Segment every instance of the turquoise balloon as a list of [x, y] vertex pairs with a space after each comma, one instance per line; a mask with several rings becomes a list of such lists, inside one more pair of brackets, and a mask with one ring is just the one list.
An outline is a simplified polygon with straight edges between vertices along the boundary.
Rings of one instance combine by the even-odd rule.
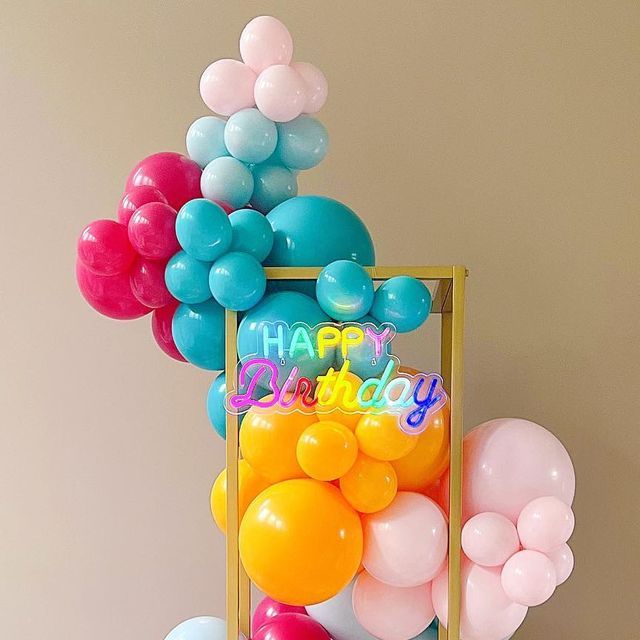
[[178, 212], [176, 220], [176, 234], [181, 247], [191, 256], [199, 260], [212, 262], [228, 250], [232, 240], [232, 229], [227, 215], [220, 205], [203, 198], [188, 201]]
[[261, 213], [252, 209], [241, 209], [230, 213], [229, 218], [232, 230], [232, 238], [230, 251], [237, 251], [253, 255], [259, 262], [263, 262], [269, 254], [273, 245], [273, 231], [266, 217]]
[[438, 636], [437, 623], [435, 627], [432, 624], [423, 631], [417, 636], [416, 636], [411, 640], [437, 640]]
[[190, 304], [203, 302], [211, 298], [211, 292], [209, 288], [209, 273], [211, 264], [196, 259], [185, 252], [180, 250], [168, 262], [165, 269], [165, 283], [172, 296], [181, 302]]
[[222, 370], [224, 366], [224, 310], [214, 299], [198, 304], [180, 304], [175, 312], [172, 323], [172, 333], [176, 346], [185, 359], [196, 366], [210, 370]]
[[254, 188], [254, 179], [251, 172], [244, 163], [234, 157], [219, 157], [207, 164], [202, 173], [201, 180], [201, 192], [205, 198], [226, 206], [233, 210], [243, 207], [249, 202]]
[[320, 306], [330, 317], [340, 321], [355, 320], [368, 313], [373, 302], [374, 290], [372, 279], [362, 266], [349, 260], [338, 260], [326, 266], [319, 275], [316, 286], [316, 297]]
[[211, 616], [199, 616], [185, 621], [176, 626], [165, 638], [165, 640], [226, 640], [226, 632], [227, 626], [225, 620]]
[[211, 268], [209, 276], [209, 288], [215, 300], [225, 308], [236, 311], [245, 311], [255, 306], [263, 298], [266, 287], [266, 277], [264, 269], [256, 258], [246, 253], [236, 252], [230, 252], [218, 259]]
[[[348, 358], [350, 362], [350, 371], [364, 380], [372, 377], [376, 377], [383, 373], [391, 357], [392, 350], [390, 341], [385, 343], [385, 350], [380, 356], [376, 356], [375, 348], [369, 339], [359, 345], [355, 346], [350, 346], [348, 352]], [[381, 323], [370, 316], [365, 316], [357, 320], [358, 325], [369, 323], [374, 325], [377, 333], [382, 332]], [[336, 353], [336, 368], [342, 367], [344, 360], [341, 350], [337, 348]], [[348, 327], [352, 323], [346, 322], [343, 327]]]
[[248, 108], [239, 111], [229, 117], [224, 130], [224, 143], [232, 156], [246, 163], [261, 163], [267, 160], [273, 153], [276, 147], [278, 139], [278, 133], [275, 123], [267, 118], [257, 108]]
[[280, 162], [290, 169], [295, 170], [305, 170], [316, 166], [323, 160], [327, 152], [328, 142], [328, 134], [326, 128], [315, 118], [303, 115], [289, 122], [277, 124], [278, 136], [278, 143], [276, 149], [276, 156]]
[[229, 152], [226, 147], [224, 142], [225, 120], [215, 116], [205, 116], [194, 121], [187, 131], [186, 138], [186, 146], [189, 157], [203, 168], [215, 158], [223, 156], [228, 156]]
[[387, 322], [394, 325], [398, 333], [410, 332], [421, 326], [429, 316], [432, 304], [432, 297], [430, 291], [423, 282], [408, 276], [396, 276], [383, 283], [376, 292], [370, 314], [380, 322]]
[[276, 206], [297, 195], [298, 189], [296, 176], [286, 167], [279, 165], [267, 163], [253, 167], [254, 188], [250, 203], [252, 207], [264, 213], [268, 213]]

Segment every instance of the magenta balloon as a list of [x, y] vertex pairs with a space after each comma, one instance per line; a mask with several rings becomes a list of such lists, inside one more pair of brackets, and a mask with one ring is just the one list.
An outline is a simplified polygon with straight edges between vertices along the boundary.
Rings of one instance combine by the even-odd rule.
[[239, 61], [231, 59], [220, 59], [209, 65], [202, 74], [200, 82], [200, 94], [205, 104], [214, 112], [224, 116], [229, 116], [242, 109], [254, 106], [254, 87], [256, 80], [256, 73], [248, 66]]
[[556, 572], [556, 582], [558, 586], [566, 581], [572, 573], [574, 566], [574, 558], [572, 550], [567, 544], [563, 544], [558, 548], [553, 551], [546, 554], [553, 564]]
[[126, 227], [118, 222], [108, 219], [100, 219], [92, 222], [83, 229], [77, 243], [77, 254], [80, 261], [89, 271], [98, 275], [110, 276], [126, 272], [134, 261], [136, 254], [129, 241]]
[[555, 568], [552, 561], [540, 551], [522, 550], [515, 554], [507, 561], [502, 569], [501, 578], [501, 583], [505, 593], [511, 600], [525, 606], [537, 606], [547, 601], [554, 593], [557, 583]]
[[152, 333], [155, 340], [158, 345], [166, 354], [174, 359], [182, 362], [186, 362], [185, 358], [181, 355], [174, 342], [172, 332], [172, 320], [179, 303], [175, 301], [163, 307], [154, 310], [151, 322]]
[[255, 102], [257, 107], [265, 117], [276, 122], [288, 122], [301, 114], [307, 101], [307, 85], [302, 76], [292, 67], [285, 65], [274, 65], [261, 72], [256, 81], [254, 92]]
[[502, 566], [510, 556], [517, 552], [520, 547], [518, 533], [514, 524], [508, 519], [500, 514], [491, 512], [486, 512], [475, 515], [467, 521], [462, 530], [462, 548], [467, 557], [477, 564], [484, 566]]
[[134, 187], [123, 196], [119, 205], [117, 212], [118, 219], [122, 224], [127, 225], [131, 217], [138, 207], [151, 202], [161, 202], [167, 204], [166, 198], [159, 190], [154, 187], [146, 185]]
[[322, 108], [326, 101], [328, 93], [328, 84], [326, 78], [320, 69], [309, 63], [303, 62], [296, 62], [291, 65], [302, 77], [306, 84], [306, 100], [303, 109], [303, 113], [310, 114], [317, 113]]
[[518, 517], [517, 528], [521, 543], [524, 548], [535, 550], [546, 553], [555, 550], [565, 543], [572, 535], [575, 523], [574, 515], [570, 506], [557, 498], [550, 496], [546, 496], [532, 501], [525, 506]]
[[138, 208], [131, 217], [128, 226], [128, 235], [133, 248], [143, 257], [155, 260], [167, 259], [180, 250], [180, 246], [177, 239], [175, 228], [177, 214], [175, 210], [167, 204], [158, 202], [145, 204]]
[[132, 291], [135, 297], [144, 305], [155, 309], [166, 306], [171, 303], [174, 299], [169, 292], [165, 283], [165, 275], [166, 261], [161, 261], [151, 260], [144, 258], [138, 258], [131, 269], [130, 274], [130, 282]]
[[143, 186], [150, 186], [155, 188], [164, 195], [169, 205], [177, 211], [189, 200], [201, 197], [200, 184], [201, 170], [197, 163], [178, 153], [172, 152], [161, 152], [149, 156], [139, 162], [130, 173], [125, 186], [125, 193], [129, 193], [134, 187]]
[[252, 620], [252, 633], [254, 634], [266, 623], [272, 621], [275, 617], [284, 613], [295, 613], [307, 615], [306, 609], [303, 607], [281, 603], [267, 596], [265, 596], [255, 609]]
[[250, 21], [242, 31], [239, 44], [242, 60], [258, 74], [269, 66], [280, 64], [287, 65], [291, 62], [293, 52], [293, 41], [290, 33], [285, 25], [279, 20], [272, 16], [258, 16]]
[[253, 634], [252, 640], [330, 640], [330, 637], [326, 630], [317, 622], [308, 616], [300, 613], [283, 613], [278, 615], [271, 621], [261, 626], [257, 632]]

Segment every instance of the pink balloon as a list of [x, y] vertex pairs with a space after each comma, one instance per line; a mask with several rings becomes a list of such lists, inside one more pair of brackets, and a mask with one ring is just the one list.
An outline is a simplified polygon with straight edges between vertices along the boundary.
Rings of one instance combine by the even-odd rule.
[[415, 637], [431, 624], [435, 616], [431, 598], [431, 582], [413, 587], [396, 587], [385, 584], [377, 580], [365, 571], [357, 577], [353, 591], [353, 607], [358, 622], [371, 634], [381, 640], [404, 640]]
[[[465, 640], [502, 640], [513, 634], [523, 622], [528, 608], [510, 600], [506, 595], [501, 584], [501, 573], [499, 568], [482, 567], [473, 563], [464, 557], [461, 569], [461, 637]], [[435, 612], [441, 624], [446, 627], [448, 623], [448, 571], [446, 568], [432, 583], [432, 596]]]
[[276, 616], [286, 613], [295, 613], [307, 615], [306, 609], [303, 607], [281, 603], [267, 596], [265, 596], [255, 609], [252, 620], [252, 634], [255, 635], [258, 630], [265, 624], [272, 621]]
[[155, 308], [163, 307], [172, 302], [174, 299], [169, 292], [165, 283], [165, 273], [166, 261], [157, 261], [144, 258], [138, 258], [134, 264], [130, 272], [130, 282], [132, 291], [135, 297], [143, 304], [148, 307]]
[[222, 59], [214, 62], [207, 67], [201, 76], [200, 85], [200, 94], [206, 105], [214, 112], [224, 116], [229, 116], [242, 109], [254, 106], [254, 86], [256, 82], [256, 74], [250, 67], [237, 60], [229, 59]]
[[556, 588], [557, 580], [554, 566], [551, 560], [541, 552], [528, 550], [524, 550], [517, 553], [508, 560], [502, 569], [501, 578], [501, 583], [505, 593], [512, 601], [527, 606], [535, 606], [546, 602], [553, 594]]
[[303, 112], [308, 114], [317, 113], [325, 104], [328, 94], [328, 83], [322, 71], [310, 63], [302, 62], [296, 62], [291, 65], [293, 69], [299, 73], [306, 83], [306, 93], [307, 97], [303, 108]]
[[146, 185], [141, 185], [133, 188], [124, 195], [119, 205], [117, 212], [118, 219], [122, 224], [127, 225], [131, 217], [137, 208], [145, 204], [152, 202], [161, 202], [167, 204], [166, 198], [159, 190], [154, 187]]
[[509, 557], [518, 551], [520, 547], [518, 533], [513, 523], [501, 514], [490, 512], [485, 512], [476, 515], [467, 521], [462, 530], [462, 548], [466, 556], [475, 563], [484, 566], [502, 566]]
[[179, 153], [171, 152], [160, 152], [147, 157], [137, 164], [128, 177], [125, 188], [125, 193], [129, 193], [134, 187], [143, 186], [152, 186], [165, 196], [168, 204], [177, 211], [189, 200], [202, 197], [200, 189], [201, 170], [197, 163]]
[[129, 220], [128, 229], [129, 240], [136, 251], [143, 257], [155, 260], [167, 259], [181, 249], [176, 236], [175, 226], [177, 214], [175, 210], [167, 204], [157, 202], [143, 205], [136, 210]]
[[433, 579], [439, 572], [446, 556], [448, 544], [448, 534], [446, 521], [441, 510], [434, 501], [420, 494], [411, 492], [398, 492], [391, 504], [381, 511], [363, 516], [364, 546], [362, 563], [367, 571], [378, 580], [390, 585], [400, 587], [411, 587], [423, 584]]
[[574, 567], [574, 557], [571, 549], [567, 544], [563, 544], [558, 548], [553, 551], [546, 554], [553, 564], [556, 572], [556, 585], [558, 586], [565, 582], [568, 579], [572, 572]]
[[253, 636], [252, 640], [330, 640], [330, 637], [326, 630], [317, 622], [308, 616], [300, 613], [282, 613], [260, 627], [260, 628]]
[[107, 219], [101, 219], [92, 222], [84, 228], [77, 242], [77, 254], [80, 261], [88, 270], [97, 275], [110, 276], [122, 273], [129, 269], [136, 256], [135, 252], [128, 239], [126, 227], [118, 222]]
[[517, 528], [521, 543], [524, 548], [546, 553], [555, 550], [565, 543], [572, 535], [575, 524], [575, 518], [571, 508], [564, 502], [553, 496], [546, 496], [531, 501], [522, 510], [517, 522]]
[[250, 21], [242, 31], [239, 44], [241, 56], [244, 62], [258, 74], [268, 67], [274, 65], [288, 65], [291, 61], [293, 53], [293, 42], [291, 34], [283, 23], [274, 17], [270, 16], [258, 16]]
[[152, 333], [159, 347], [168, 355], [178, 361], [186, 362], [186, 359], [182, 356], [174, 342], [172, 334], [172, 322], [175, 311], [179, 304], [177, 301], [162, 307], [154, 310], [151, 323]]
[[256, 106], [265, 117], [277, 122], [288, 122], [301, 114], [307, 99], [307, 90], [306, 83], [302, 76], [290, 66], [282, 65], [275, 65], [266, 69], [258, 76], [255, 86], [254, 94]]
[[122, 320], [139, 318], [152, 310], [140, 303], [133, 294], [130, 285], [128, 272], [110, 276], [97, 275], [91, 272], [78, 260], [76, 264], [76, 277], [81, 292], [86, 301], [98, 312], [108, 317]]

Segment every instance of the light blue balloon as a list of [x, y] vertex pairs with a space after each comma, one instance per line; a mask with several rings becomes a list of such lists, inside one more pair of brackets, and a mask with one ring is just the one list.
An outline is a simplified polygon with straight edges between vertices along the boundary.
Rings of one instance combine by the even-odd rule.
[[297, 195], [298, 189], [297, 178], [289, 169], [281, 165], [267, 163], [253, 166], [254, 188], [250, 201], [251, 206], [263, 213], [267, 213], [283, 202]]
[[379, 321], [393, 323], [398, 333], [403, 333], [413, 331], [423, 324], [430, 314], [432, 303], [432, 296], [426, 285], [419, 280], [408, 276], [396, 276], [383, 283], [376, 292], [370, 314]]
[[340, 321], [356, 320], [369, 312], [374, 296], [374, 289], [372, 279], [362, 266], [349, 260], [338, 260], [326, 266], [319, 275], [316, 286], [316, 297], [321, 307], [330, 317]]
[[191, 304], [203, 302], [211, 298], [211, 292], [209, 288], [209, 272], [212, 264], [195, 259], [184, 251], [179, 251], [168, 262], [165, 269], [165, 283], [172, 296], [181, 302]]
[[273, 231], [266, 217], [261, 213], [253, 209], [241, 209], [230, 213], [229, 218], [232, 229], [232, 241], [229, 250], [247, 253], [254, 256], [259, 262], [263, 262], [271, 251], [273, 244]]
[[263, 267], [254, 257], [246, 253], [236, 252], [229, 252], [214, 262], [209, 274], [209, 288], [215, 300], [225, 308], [236, 311], [245, 311], [255, 306], [263, 298], [266, 287], [266, 275]]
[[226, 147], [224, 141], [224, 134], [226, 122], [221, 118], [214, 116], [205, 116], [194, 121], [187, 131], [186, 138], [186, 146], [189, 157], [197, 163], [203, 168], [214, 159], [223, 156], [228, 156], [229, 152]]
[[278, 136], [278, 143], [276, 149], [276, 157], [288, 168], [294, 170], [305, 170], [316, 166], [323, 160], [327, 152], [328, 144], [328, 134], [326, 128], [317, 119], [303, 115], [289, 122], [277, 124]]
[[228, 250], [232, 240], [232, 231], [230, 222], [226, 213], [220, 205], [203, 198], [188, 201], [178, 212], [176, 220], [176, 235], [181, 246], [188, 254], [199, 260], [212, 262]]
[[165, 640], [226, 640], [226, 632], [227, 626], [225, 620], [211, 616], [199, 616], [185, 621], [176, 626], [165, 638]]
[[257, 108], [248, 108], [239, 111], [229, 117], [224, 130], [224, 142], [231, 155], [245, 163], [261, 163], [267, 160], [273, 153], [276, 147], [278, 139], [278, 133], [275, 123], [267, 118]]
[[[384, 346], [384, 351], [380, 356], [376, 356], [375, 348], [369, 339], [358, 345], [349, 347], [347, 356], [350, 362], [350, 371], [364, 380], [372, 377], [376, 377], [382, 374], [391, 358], [391, 342], [386, 342]], [[377, 333], [380, 333], [383, 329], [380, 322], [369, 316], [365, 316], [357, 320], [358, 325], [369, 323], [373, 324]], [[344, 360], [341, 350], [337, 348], [336, 353], [336, 368], [342, 367]], [[348, 322], [342, 326], [348, 327], [352, 324]]]
[[210, 370], [222, 370], [224, 366], [224, 310], [214, 299], [198, 304], [180, 304], [175, 312], [172, 323], [172, 333], [176, 346], [185, 359], [196, 366]]
[[204, 168], [201, 178], [201, 190], [204, 197], [215, 202], [227, 205], [232, 209], [237, 209], [247, 205], [254, 189], [254, 179], [252, 174], [245, 164], [233, 157], [220, 157], [213, 160]]

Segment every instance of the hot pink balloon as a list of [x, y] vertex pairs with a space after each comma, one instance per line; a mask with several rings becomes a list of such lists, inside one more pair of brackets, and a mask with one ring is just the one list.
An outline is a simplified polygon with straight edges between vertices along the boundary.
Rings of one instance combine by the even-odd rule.
[[275, 65], [266, 69], [258, 76], [254, 90], [255, 104], [265, 117], [277, 122], [288, 122], [301, 114], [306, 103], [307, 97], [307, 91], [306, 82], [298, 72], [290, 66], [282, 65]]
[[152, 333], [157, 344], [166, 354], [178, 361], [187, 362], [181, 354], [177, 348], [173, 339], [172, 332], [172, 322], [175, 311], [178, 306], [177, 301], [162, 307], [154, 310], [151, 323]]
[[467, 557], [475, 563], [484, 566], [502, 566], [509, 557], [518, 551], [520, 547], [518, 533], [513, 523], [508, 519], [500, 514], [492, 512], [479, 513], [467, 521], [462, 530], [462, 548]]
[[152, 202], [159, 202], [167, 204], [167, 199], [159, 190], [154, 187], [146, 185], [142, 185], [134, 187], [123, 196], [119, 205], [117, 212], [117, 216], [119, 221], [126, 226], [136, 209], [145, 204]]
[[126, 227], [118, 222], [107, 219], [101, 219], [92, 222], [83, 229], [77, 243], [77, 254], [80, 261], [89, 271], [98, 275], [109, 276], [116, 275], [127, 271], [137, 256], [128, 239]]
[[172, 302], [174, 299], [169, 292], [165, 283], [165, 273], [166, 261], [156, 261], [140, 257], [136, 261], [130, 271], [130, 282], [132, 291], [135, 297], [143, 304], [148, 307], [155, 308], [163, 307]]
[[258, 16], [250, 21], [242, 31], [239, 44], [242, 60], [258, 74], [268, 67], [274, 65], [288, 65], [291, 61], [293, 53], [293, 42], [292, 37], [286, 26], [279, 20], [271, 16]]
[[201, 76], [200, 85], [200, 94], [206, 105], [214, 112], [224, 116], [229, 116], [242, 109], [254, 106], [254, 86], [256, 82], [256, 73], [248, 66], [239, 61], [231, 59], [222, 59], [214, 62], [207, 67]]
[[574, 530], [575, 520], [571, 507], [554, 496], [546, 496], [531, 501], [523, 509], [517, 521], [517, 528], [522, 546], [526, 549], [536, 550], [544, 553], [551, 552], [567, 542]]
[[272, 621], [276, 617], [284, 613], [295, 613], [307, 615], [306, 609], [300, 606], [290, 605], [279, 602], [266, 595], [255, 609], [252, 620], [252, 633], [254, 634], [265, 624]]
[[131, 217], [128, 226], [128, 234], [130, 242], [136, 251], [143, 257], [155, 260], [167, 259], [181, 249], [176, 236], [175, 226], [177, 214], [175, 210], [167, 204], [161, 203], [149, 203], [139, 207]]
[[563, 544], [558, 548], [553, 551], [546, 554], [554, 565], [556, 576], [556, 581], [557, 587], [568, 579], [572, 572], [574, 567], [574, 558], [572, 550], [567, 544]]
[[304, 80], [306, 84], [306, 93], [307, 97], [303, 108], [303, 112], [308, 114], [317, 113], [325, 104], [328, 94], [328, 83], [322, 71], [310, 63], [302, 62], [296, 62], [291, 65], [293, 69], [297, 71]]
[[282, 613], [260, 627], [251, 640], [330, 640], [330, 637], [326, 630], [317, 622], [308, 616], [300, 613]]
[[[482, 567], [473, 563], [464, 557], [461, 569], [461, 637], [465, 640], [503, 640], [513, 634], [523, 622], [527, 612], [527, 607], [511, 601], [504, 592], [501, 583], [501, 572], [499, 568]], [[446, 627], [448, 623], [448, 571], [446, 568], [432, 583], [432, 598], [435, 612], [441, 624]]]
[[389, 506], [378, 512], [363, 516], [364, 546], [362, 563], [367, 571], [377, 579], [392, 586], [409, 587], [421, 585], [433, 579], [439, 572], [446, 556], [448, 544], [448, 534], [446, 521], [440, 508], [430, 499], [418, 493], [406, 492], [399, 492]]
[[404, 640], [415, 637], [431, 624], [435, 616], [431, 598], [431, 582], [413, 587], [394, 587], [380, 582], [365, 571], [357, 577], [353, 591], [353, 607], [358, 622], [371, 634], [381, 640]]
[[168, 203], [173, 209], [178, 210], [189, 200], [201, 197], [200, 185], [201, 169], [194, 161], [178, 153], [172, 152], [161, 152], [149, 156], [138, 163], [128, 177], [125, 188], [125, 193], [129, 193], [135, 186], [150, 186], [155, 188], [164, 195]]
[[554, 566], [551, 560], [541, 552], [528, 550], [524, 550], [517, 553], [508, 560], [502, 569], [501, 578], [501, 583], [505, 593], [512, 601], [525, 606], [537, 606], [547, 601], [553, 594], [557, 585], [557, 579]]

